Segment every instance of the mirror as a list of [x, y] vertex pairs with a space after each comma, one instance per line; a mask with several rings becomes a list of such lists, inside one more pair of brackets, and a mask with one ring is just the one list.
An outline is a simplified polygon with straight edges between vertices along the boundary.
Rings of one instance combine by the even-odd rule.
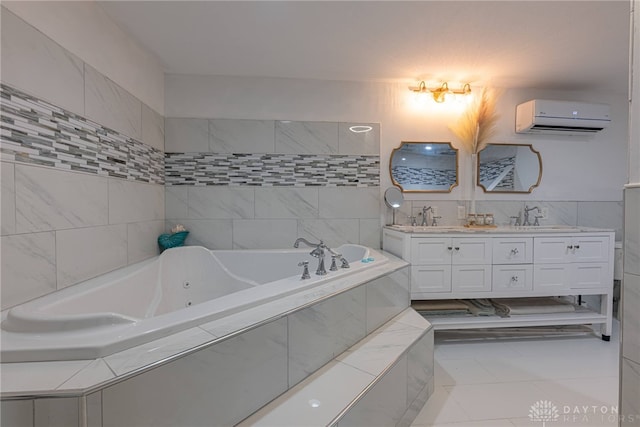
[[539, 185], [542, 174], [542, 162], [540, 154], [528, 144], [490, 144], [478, 153], [477, 185], [483, 188], [485, 193], [531, 193], [533, 189]]
[[451, 192], [454, 187], [458, 185], [458, 151], [449, 143], [417, 142], [402, 142], [400, 146], [392, 151], [390, 162], [390, 173], [393, 184], [400, 188], [404, 192]]
[[392, 225], [395, 225], [395, 216], [396, 210], [400, 208], [404, 200], [402, 192], [396, 187], [390, 187], [385, 191], [384, 196], [385, 204], [392, 209]]

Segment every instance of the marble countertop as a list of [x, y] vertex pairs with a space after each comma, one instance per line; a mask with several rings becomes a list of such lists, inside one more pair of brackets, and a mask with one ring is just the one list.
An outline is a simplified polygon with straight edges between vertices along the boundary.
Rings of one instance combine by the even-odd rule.
[[405, 233], [419, 234], [454, 233], [465, 233], [469, 234], [480, 233], [522, 233], [531, 234], [554, 233], [596, 232], [616, 232], [612, 229], [576, 226], [556, 225], [526, 226], [508, 226], [486, 227], [445, 226], [420, 226], [398, 225], [388, 225], [383, 228]]
[[1, 363], [0, 368], [1, 391], [0, 398], [5, 399], [44, 397], [69, 397], [85, 395], [126, 379], [142, 372], [204, 348], [286, 315], [310, 304], [355, 287], [389, 273], [407, 266], [406, 262], [386, 252], [384, 254], [389, 260], [385, 263], [335, 280], [309, 290], [290, 295], [284, 298], [254, 307], [245, 311], [161, 338], [126, 350], [93, 360], [82, 360], [12, 363]]

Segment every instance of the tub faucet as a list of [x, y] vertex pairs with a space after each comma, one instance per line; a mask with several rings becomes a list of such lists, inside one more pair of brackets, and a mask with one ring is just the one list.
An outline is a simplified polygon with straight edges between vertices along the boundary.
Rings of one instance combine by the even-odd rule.
[[327, 273], [324, 265], [325, 249], [328, 249], [321, 239], [317, 244], [309, 242], [309, 241], [303, 238], [298, 238], [294, 243], [294, 248], [298, 248], [300, 243], [303, 243], [308, 246], [314, 248], [310, 253], [310, 255], [318, 259], [318, 267], [316, 271], [316, 275], [326, 275]]
[[539, 208], [537, 206], [529, 208], [526, 204], [525, 206], [524, 213], [524, 220], [522, 225], [525, 226], [530, 226], [531, 224], [529, 220], [529, 212], [533, 210], [538, 210], [536, 211], [540, 212]]
[[302, 243], [310, 247], [317, 247], [323, 244], [323, 243], [321, 240], [319, 244], [312, 243], [307, 240], [303, 238], [297, 238], [293, 245], [294, 248], [299, 248], [299, 244]]

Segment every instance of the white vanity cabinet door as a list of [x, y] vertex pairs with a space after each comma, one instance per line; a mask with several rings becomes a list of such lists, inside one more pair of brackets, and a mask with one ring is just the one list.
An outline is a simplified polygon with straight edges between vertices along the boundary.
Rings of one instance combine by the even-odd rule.
[[453, 252], [451, 259], [453, 265], [485, 264], [491, 265], [492, 261], [492, 238], [453, 238], [452, 240]]
[[571, 288], [572, 268], [572, 264], [541, 264], [534, 266], [534, 280], [533, 289], [537, 291], [546, 291], [553, 292], [557, 290], [566, 290]]
[[451, 238], [411, 238], [411, 252], [410, 261], [412, 265], [434, 265], [451, 264], [451, 254], [453, 249]]
[[582, 262], [605, 263], [609, 262], [609, 239], [604, 237], [575, 237], [572, 239], [573, 251], [573, 262]]
[[451, 265], [411, 265], [411, 293], [413, 299], [420, 299], [413, 296], [420, 293], [451, 292]]
[[493, 257], [493, 264], [528, 264], [533, 262], [533, 239], [530, 237], [524, 237], [522, 238], [505, 238], [493, 239], [492, 245]]
[[539, 238], [534, 238], [534, 263], [567, 263], [571, 262], [573, 255], [573, 246], [571, 237], [543, 237]]
[[571, 289], [591, 289], [612, 287], [611, 286], [612, 281], [608, 263], [577, 263], [572, 265], [573, 269], [573, 280], [571, 284]]
[[525, 264], [523, 265], [493, 265], [493, 282], [492, 291], [531, 291], [533, 286], [533, 266]]
[[454, 265], [452, 268], [452, 284], [451, 288], [453, 293], [460, 292], [487, 292], [491, 291], [491, 265]]

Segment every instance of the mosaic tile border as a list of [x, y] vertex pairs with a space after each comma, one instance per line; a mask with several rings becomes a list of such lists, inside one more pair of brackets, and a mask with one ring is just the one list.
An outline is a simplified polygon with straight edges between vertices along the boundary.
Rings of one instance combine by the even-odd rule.
[[422, 185], [427, 181], [430, 185], [443, 186], [450, 186], [456, 183], [457, 177], [457, 170], [438, 170], [427, 168], [421, 168], [402, 166], [394, 166], [392, 169], [392, 174], [395, 180], [401, 185]]
[[166, 186], [190, 185], [195, 186], [283, 186], [306, 187], [318, 186], [333, 187], [378, 187], [380, 183], [380, 156], [289, 154], [226, 154], [204, 153], [165, 153]]
[[99, 175], [157, 184], [164, 184], [164, 153], [155, 148], [100, 125], [92, 121], [17, 90], [5, 84], [0, 84], [0, 152], [3, 161], [42, 165], [59, 169], [90, 173]]
[[484, 163], [480, 166], [480, 181], [482, 182], [493, 181], [501, 175], [506, 168], [511, 167], [511, 169], [507, 174], [495, 188], [506, 190], [514, 190], [514, 174], [516, 157], [513, 156]]

